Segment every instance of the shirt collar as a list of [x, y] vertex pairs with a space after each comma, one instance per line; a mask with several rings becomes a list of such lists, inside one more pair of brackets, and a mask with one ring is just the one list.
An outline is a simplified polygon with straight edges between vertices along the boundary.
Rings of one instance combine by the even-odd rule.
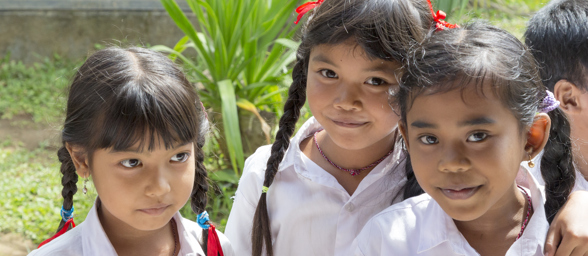
[[318, 130], [322, 128], [322, 127], [314, 117], [310, 117], [299, 129], [299, 130], [291, 140], [290, 144], [284, 155], [284, 157], [278, 168], [278, 172], [283, 170], [293, 165], [298, 162], [297, 159], [300, 159], [302, 153], [299, 147], [301, 142], [306, 138], [311, 135]]
[[[117, 254], [106, 234], [101, 224], [97, 211], [100, 204], [100, 200], [98, 197], [83, 223], [78, 228], [83, 228], [82, 233], [82, 247], [85, 255], [93, 255], [116, 256]], [[201, 236], [195, 232], [202, 232], [202, 228], [187, 228], [187, 227], [196, 225], [188, 220], [183, 218], [179, 212], [176, 212], [173, 217], [176, 223], [181, 246], [179, 255], [193, 256], [196, 255], [205, 255], [197, 238]]]
[[[429, 250], [445, 242], [450, 242], [455, 254], [469, 255], [475, 252], [458, 230], [450, 216], [445, 213], [438, 203], [431, 198], [431, 200], [425, 211], [425, 219], [419, 230], [420, 235], [419, 240], [418, 253]], [[511, 247], [508, 252], [515, 252], [515, 255], [531, 255], [540, 250], [542, 253], [546, 236], [549, 226], [545, 216], [543, 196], [535, 178], [530, 174], [528, 169], [524, 168], [520, 168], [517, 177], [517, 183], [529, 189], [530, 194], [534, 209], [533, 215], [522, 236]]]

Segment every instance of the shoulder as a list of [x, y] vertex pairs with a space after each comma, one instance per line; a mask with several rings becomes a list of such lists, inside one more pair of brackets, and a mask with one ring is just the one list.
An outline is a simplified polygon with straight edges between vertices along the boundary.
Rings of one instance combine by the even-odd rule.
[[407, 232], [416, 229], [416, 223], [424, 217], [427, 208], [432, 201], [432, 198], [427, 194], [422, 194], [422, 195], [410, 198], [388, 207], [381, 212], [373, 216], [365, 226], [372, 226], [372, 228], [377, 228], [383, 232], [393, 229], [397, 231], [403, 230]]
[[50, 242], [35, 250], [34, 250], [27, 255], [31, 256], [59, 255], [68, 256], [79, 255], [83, 255], [82, 244], [81, 240], [82, 234], [81, 230], [83, 223], [74, 228], [68, 231], [62, 235], [56, 238]]
[[432, 200], [426, 193], [419, 196], [408, 199], [402, 202], [389, 207], [372, 217], [366, 224], [356, 239], [357, 247], [357, 253], [365, 255], [409, 255], [416, 247], [421, 236], [419, 227], [426, 219], [423, 218], [429, 205]]
[[251, 174], [258, 175], [264, 173], [266, 168], [267, 162], [271, 154], [271, 149], [272, 145], [266, 145], [260, 147], [250, 156], [246, 159], [243, 172], [243, 176]]
[[[187, 234], [188, 234], [197, 240], [198, 242], [197, 246], [200, 246], [200, 241], [202, 241], [202, 233], [203, 229], [195, 222], [188, 219], [182, 217], [182, 224]], [[235, 255], [229, 240], [223, 233], [218, 230], [216, 230], [224, 255], [229, 256]]]

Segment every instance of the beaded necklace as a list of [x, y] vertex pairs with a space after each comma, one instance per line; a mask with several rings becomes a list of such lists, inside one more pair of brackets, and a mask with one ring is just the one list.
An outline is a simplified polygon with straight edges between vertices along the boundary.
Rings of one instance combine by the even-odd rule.
[[530, 197], [526, 191], [519, 185], [516, 186], [524, 193], [524, 194], [529, 204], [528, 209], [527, 207], [526, 217], [522, 224], [520, 232], [517, 237], [515, 241], [519, 239], [522, 235], [528, 223], [530, 216], [530, 215], [533, 210], [532, 202]]
[[393, 153], [393, 149], [389, 151], [386, 155], [367, 166], [357, 169], [350, 169], [344, 168], [336, 164], [329, 159], [323, 152], [319, 146], [316, 135], [321, 131], [324, 129], [320, 129], [314, 133], [313, 138], [315, 144], [318, 150], [324, 159], [332, 165], [340, 170], [345, 171], [349, 173], [353, 176], [357, 175], [362, 171], [369, 169], [377, 165], [383, 161], [386, 158]]

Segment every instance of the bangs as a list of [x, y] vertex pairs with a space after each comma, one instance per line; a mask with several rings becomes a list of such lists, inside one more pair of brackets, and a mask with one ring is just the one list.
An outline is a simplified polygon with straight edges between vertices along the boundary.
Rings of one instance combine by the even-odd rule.
[[166, 150], [185, 143], [194, 142], [198, 139], [199, 121], [193, 96], [188, 94], [194, 93], [172, 84], [162, 85], [161, 81], [149, 81], [143, 78], [139, 78], [122, 86], [113, 95], [113, 99], [104, 101], [112, 103], [109, 105], [104, 104], [94, 126], [94, 135], [91, 141], [92, 148], [109, 148], [116, 151], [127, 150], [138, 145], [137, 150], [142, 151], [146, 149], [152, 151], [162, 143]]

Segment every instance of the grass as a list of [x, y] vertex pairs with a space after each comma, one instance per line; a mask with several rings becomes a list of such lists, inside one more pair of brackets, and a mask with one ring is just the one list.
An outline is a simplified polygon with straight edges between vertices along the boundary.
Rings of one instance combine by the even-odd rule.
[[[62, 201], [61, 194], [61, 174], [59, 170], [60, 163], [56, 160], [55, 152], [41, 148], [32, 151], [19, 147], [15, 142], [5, 141], [0, 144], [0, 190], [0, 210], [3, 216], [0, 222], [0, 231], [4, 233], [9, 232], [21, 234], [37, 243], [49, 238], [56, 230], [60, 220], [59, 210]], [[84, 219], [92, 205], [96, 194], [91, 192], [86, 195], [81, 194], [82, 179], [77, 184], [80, 192], [74, 196], [75, 216], [75, 221], [80, 224]]]
[[16, 115], [25, 114], [31, 114], [35, 123], [57, 123], [62, 118], [66, 100], [66, 88], [77, 66], [82, 64], [62, 59], [58, 56], [54, 56], [52, 59], [46, 58], [41, 61], [30, 66], [26, 66], [21, 62], [10, 60], [10, 55], [6, 55], [0, 62], [0, 94], [3, 98], [0, 102], [0, 118], [5, 119], [9, 119]]

